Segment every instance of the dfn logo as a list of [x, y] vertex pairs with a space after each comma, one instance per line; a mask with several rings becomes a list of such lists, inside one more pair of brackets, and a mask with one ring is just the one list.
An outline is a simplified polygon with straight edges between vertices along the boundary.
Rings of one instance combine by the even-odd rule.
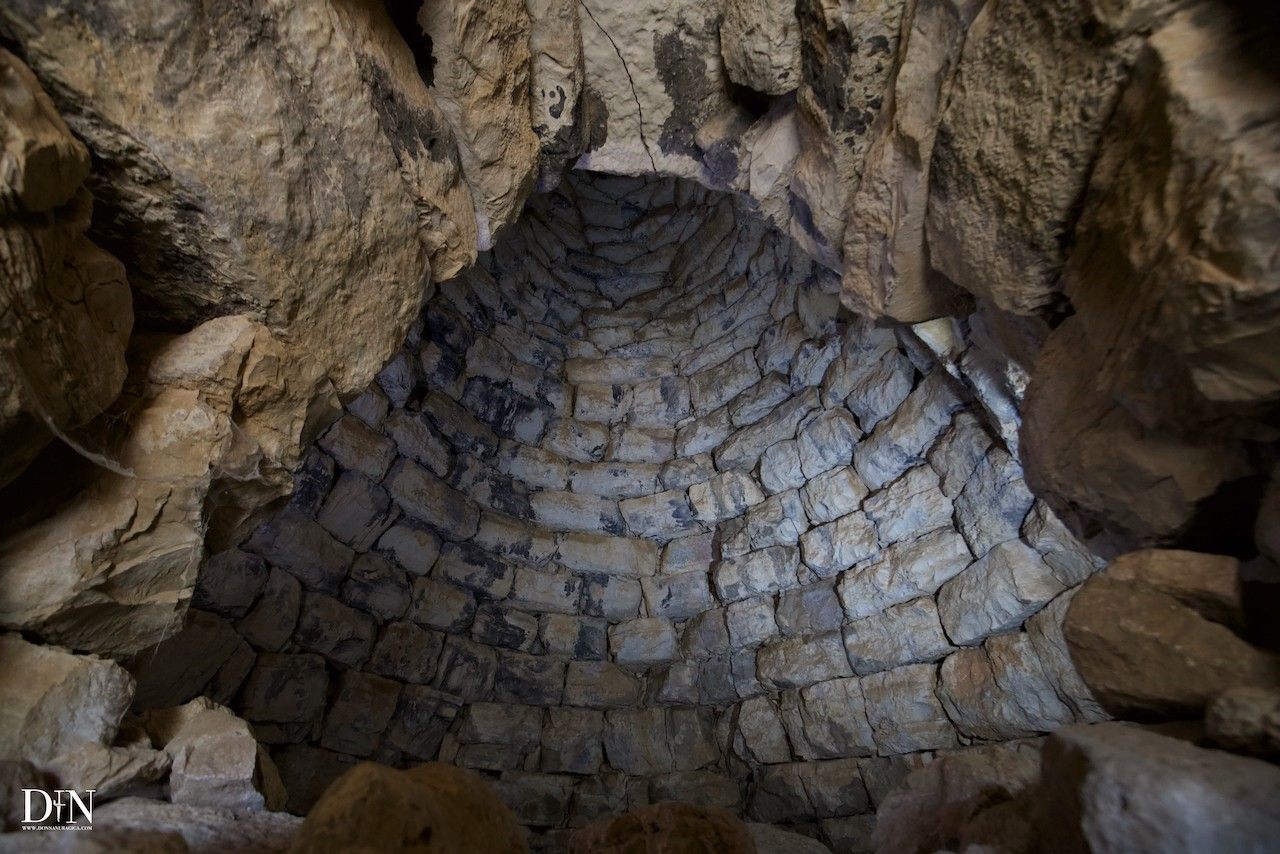
[[[92, 822], [93, 796], [96, 790], [85, 790], [84, 797], [76, 790], [55, 789], [51, 792], [40, 789], [24, 788], [25, 802], [25, 817], [23, 823], [27, 829], [88, 829]], [[85, 825], [80, 825], [78, 815], [84, 819]], [[46, 825], [52, 816], [53, 822]], [[42, 809], [40, 816], [35, 814]]]

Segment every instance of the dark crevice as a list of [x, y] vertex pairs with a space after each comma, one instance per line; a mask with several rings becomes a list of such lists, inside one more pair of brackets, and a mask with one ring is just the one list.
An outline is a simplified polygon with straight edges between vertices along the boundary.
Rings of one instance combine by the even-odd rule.
[[384, 5], [389, 16], [409, 48], [414, 57], [419, 75], [428, 87], [434, 86], [434, 69], [436, 61], [433, 52], [432, 38], [424, 32], [418, 21], [419, 2], [401, 2], [397, 0], [384, 0]]

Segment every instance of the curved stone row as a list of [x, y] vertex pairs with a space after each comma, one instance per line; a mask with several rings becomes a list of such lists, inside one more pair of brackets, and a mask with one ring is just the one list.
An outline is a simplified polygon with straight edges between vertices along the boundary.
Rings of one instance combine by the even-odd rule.
[[360, 757], [397, 765], [436, 758], [492, 773], [524, 824], [538, 828], [573, 826], [654, 799], [718, 803], [762, 821], [807, 826], [842, 850], [867, 833], [867, 815], [890, 784], [927, 755], [980, 741], [1018, 739], [1102, 715], [1070, 667], [1059, 625], [1071, 591], [1097, 564], [1025, 487], [1018, 463], [979, 420], [960, 387], [909, 334], [835, 320], [834, 282], [755, 217], [744, 202], [682, 182], [576, 174], [555, 193], [534, 198], [520, 221], [474, 269], [438, 286], [401, 352], [312, 449], [289, 507], [242, 545], [204, 566], [189, 627], [138, 664], [140, 702], [166, 706], [203, 692], [236, 707], [277, 757], [294, 810], [305, 810], [331, 778]]

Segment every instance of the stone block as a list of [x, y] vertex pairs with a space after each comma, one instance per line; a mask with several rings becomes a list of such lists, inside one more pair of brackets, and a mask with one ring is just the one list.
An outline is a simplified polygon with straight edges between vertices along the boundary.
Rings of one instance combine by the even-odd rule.
[[603, 459], [609, 440], [609, 429], [606, 425], [568, 419], [555, 419], [549, 424], [541, 442], [542, 447], [562, 459], [585, 463]]
[[403, 687], [397, 707], [384, 733], [384, 745], [402, 752], [407, 756], [422, 760], [435, 758], [442, 741], [458, 712], [460, 703], [459, 698], [430, 687], [410, 684]]
[[837, 588], [849, 619], [859, 619], [876, 613], [892, 605], [934, 593], [941, 585], [961, 572], [970, 564], [972, 558], [962, 537], [953, 531], [939, 530], [914, 540], [896, 544], [884, 550], [873, 562], [862, 568], [845, 573], [839, 580]]
[[293, 640], [305, 650], [319, 653], [347, 667], [359, 667], [370, 656], [376, 633], [376, 625], [373, 618], [344, 604], [335, 598], [321, 594], [304, 592]]
[[733, 602], [749, 597], [790, 588], [798, 584], [799, 550], [791, 546], [775, 546], [738, 557], [722, 560], [713, 568], [713, 577], [717, 594], [723, 602]]
[[356, 559], [342, 588], [341, 598], [347, 604], [378, 617], [382, 621], [394, 620], [403, 617], [411, 602], [411, 589], [405, 574], [386, 559], [376, 554], [364, 554]]
[[575, 661], [568, 662], [566, 674], [564, 701], [566, 705], [610, 709], [629, 708], [639, 703], [643, 692], [643, 681], [609, 661]]
[[292, 635], [296, 625], [302, 597], [302, 585], [293, 575], [272, 567], [266, 584], [256, 605], [236, 626], [237, 632], [256, 647], [272, 651], [280, 651]]
[[878, 752], [883, 755], [952, 748], [958, 745], [955, 729], [935, 693], [938, 686], [937, 667], [931, 664], [914, 664], [864, 676], [861, 683], [866, 703], [867, 718], [873, 730]]
[[355, 416], [344, 415], [329, 428], [318, 441], [318, 445], [332, 457], [342, 469], [358, 472], [375, 482], [380, 481], [387, 472], [396, 456], [395, 446], [393, 442]]
[[542, 731], [540, 768], [547, 772], [592, 775], [599, 771], [603, 760], [603, 747], [602, 736], [604, 724], [603, 712], [593, 710], [573, 708], [554, 708], [548, 710], [546, 723]]
[[320, 744], [324, 748], [356, 756], [368, 756], [373, 753], [397, 706], [401, 686], [398, 682], [378, 676], [350, 670], [340, 676], [338, 693], [326, 715]]
[[820, 577], [832, 577], [877, 554], [879, 549], [875, 528], [865, 514], [860, 511], [856, 511], [834, 521], [811, 529], [799, 539], [805, 565]]
[[661, 541], [666, 541], [680, 536], [698, 527], [697, 517], [685, 491], [671, 490], [646, 496], [622, 500], [618, 506], [630, 532], [636, 536]]
[[892, 606], [877, 614], [851, 622], [844, 628], [844, 643], [855, 673], [863, 675], [908, 664], [937, 661], [954, 650], [943, 631], [933, 597], [924, 596], [911, 601]]
[[806, 479], [803, 473], [798, 443], [794, 440], [786, 440], [770, 446], [761, 456], [759, 469], [760, 481], [766, 492], [773, 494], [786, 490], [799, 488], [805, 484]]
[[377, 540], [376, 549], [388, 555], [403, 569], [412, 575], [422, 576], [428, 573], [438, 557], [440, 548], [440, 538], [431, 532], [408, 522], [401, 522], [392, 526]]
[[833, 581], [826, 581], [782, 592], [778, 598], [776, 613], [777, 626], [783, 636], [819, 634], [839, 630], [845, 618], [844, 610], [835, 590]]
[[476, 602], [472, 594], [452, 584], [421, 576], [412, 582], [413, 597], [408, 616], [410, 620], [424, 626], [452, 633], [460, 632], [470, 626], [476, 612]]
[[540, 620], [540, 638], [547, 653], [582, 660], [599, 660], [607, 657], [607, 623], [604, 619], [556, 614], [543, 614]]
[[384, 483], [392, 497], [406, 515], [419, 520], [430, 526], [446, 540], [457, 541], [466, 540], [475, 534], [479, 521], [479, 508], [471, 501], [458, 493], [426, 469], [402, 458], [393, 465]]
[[872, 755], [876, 749], [871, 727], [868, 722], [865, 701], [859, 680], [855, 678], [840, 678], [811, 685], [798, 692], [789, 692], [783, 695], [781, 715], [794, 751], [802, 759], [828, 759]]
[[200, 568], [191, 602], [192, 606], [231, 619], [243, 617], [249, 611], [268, 581], [268, 570], [263, 558], [235, 549], [229, 549], [206, 559]]
[[257, 657], [255, 665], [246, 682], [240, 702], [245, 719], [256, 722], [283, 723], [308, 723], [319, 720], [325, 710], [328, 678], [323, 658], [319, 655], [263, 653]]
[[810, 524], [819, 525], [834, 521], [859, 509], [868, 491], [853, 468], [847, 466], [828, 471], [807, 482], [801, 490], [801, 499]]
[[676, 633], [670, 621], [659, 616], [632, 620], [609, 627], [609, 643], [615, 660], [623, 666], [644, 667], [673, 661], [678, 655], [678, 641]]
[[835, 678], [854, 675], [838, 632], [820, 636], [787, 638], [762, 646], [757, 655], [757, 670], [762, 684], [771, 689], [799, 688]]
[[714, 533], [708, 532], [701, 534], [696, 534], [669, 541], [662, 549], [660, 569], [663, 573], [680, 573], [693, 570], [708, 571], [711, 565], [716, 559], [716, 546]]
[[578, 612], [582, 580], [580, 576], [567, 572], [527, 567], [517, 567], [510, 600], [513, 605], [533, 611], [573, 614]]
[[633, 537], [612, 536], [593, 533], [566, 533], [560, 540], [558, 559], [565, 567], [578, 572], [637, 577], [654, 574], [657, 570], [659, 547], [650, 540]]
[[839, 466], [848, 466], [852, 461], [855, 446], [862, 435], [853, 416], [846, 409], [833, 409], [822, 413], [801, 429], [797, 438], [797, 446], [804, 478], [809, 479]]
[[308, 589], [328, 593], [336, 593], [354, 557], [352, 550], [335, 539], [316, 522], [293, 511], [287, 510], [268, 523], [258, 528], [245, 546], [245, 550], [259, 555], [272, 565], [290, 572]]
[[410, 622], [392, 622], [383, 627], [366, 668], [371, 672], [407, 683], [428, 684], [434, 676], [444, 641], [442, 633], [425, 630]]
[[617, 535], [623, 532], [622, 517], [619, 513], [618, 502], [595, 495], [569, 492], [542, 491], [533, 493], [530, 497], [530, 503], [534, 518], [538, 524], [555, 531], [593, 533], [602, 531]]
[[433, 571], [433, 577], [441, 581], [447, 581], [474, 592], [495, 599], [505, 598], [512, 588], [517, 568], [512, 562], [496, 556], [470, 543], [445, 543]]
[[997, 544], [1017, 539], [1024, 520], [1031, 509], [1034, 499], [1023, 479], [1021, 467], [1003, 448], [996, 447], [991, 449], [978, 465], [955, 502], [957, 524], [975, 556], [981, 558]]
[[498, 656], [497, 676], [494, 685], [494, 696], [496, 700], [546, 706], [559, 706], [563, 701], [566, 678], [566, 662], [562, 659], [547, 655], [531, 655], [519, 652], [499, 651]]
[[659, 472], [661, 468], [658, 464], [646, 463], [603, 462], [599, 463], [580, 463], [572, 465], [569, 485], [572, 492], [618, 499], [647, 495], [658, 491]]
[[960, 645], [970, 645], [988, 635], [1013, 629], [1063, 591], [1064, 587], [1037, 553], [1019, 541], [1008, 541], [994, 547], [985, 555], [943, 586], [938, 593], [938, 608], [942, 623], [952, 641]]
[[875, 523], [881, 545], [887, 546], [900, 541], [913, 539], [939, 528], [952, 528], [953, 502], [941, 491], [937, 475], [931, 467], [923, 465], [910, 469], [891, 484], [864, 501], [863, 508], [868, 518]]
[[459, 637], [447, 636], [438, 666], [435, 687], [462, 700], [474, 702], [488, 699], [493, 689], [497, 666], [497, 654], [487, 646]]
[[432, 471], [438, 477], [444, 478], [452, 467], [453, 453], [450, 445], [434, 428], [425, 414], [396, 410], [386, 420], [385, 429], [387, 434], [394, 442], [400, 456], [408, 458]]
[[716, 476], [709, 481], [688, 487], [688, 498], [697, 519], [709, 525], [741, 515], [765, 499], [758, 484], [750, 475], [736, 471], [727, 471]]
[[642, 586], [649, 613], [668, 620], [679, 621], [687, 619], [714, 606], [716, 600], [712, 597], [707, 570], [696, 570], [675, 574], [666, 573], [642, 579]]
[[486, 603], [478, 607], [471, 634], [475, 640], [485, 645], [527, 651], [532, 651], [538, 637], [539, 624], [536, 616], [522, 611], [517, 611], [498, 605]]

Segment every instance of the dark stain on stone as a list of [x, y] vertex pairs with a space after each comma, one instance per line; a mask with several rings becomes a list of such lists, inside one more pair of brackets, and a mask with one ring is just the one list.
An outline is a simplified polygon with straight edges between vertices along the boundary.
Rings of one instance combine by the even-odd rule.
[[702, 160], [702, 153], [695, 140], [696, 130], [708, 119], [713, 108], [719, 105], [721, 93], [717, 82], [708, 78], [703, 58], [708, 44], [715, 41], [716, 21], [712, 18], [700, 34], [682, 19], [673, 30], [654, 34], [654, 58], [659, 77], [672, 103], [672, 112], [665, 121], [657, 142], [661, 152], [672, 154], [683, 154]]

